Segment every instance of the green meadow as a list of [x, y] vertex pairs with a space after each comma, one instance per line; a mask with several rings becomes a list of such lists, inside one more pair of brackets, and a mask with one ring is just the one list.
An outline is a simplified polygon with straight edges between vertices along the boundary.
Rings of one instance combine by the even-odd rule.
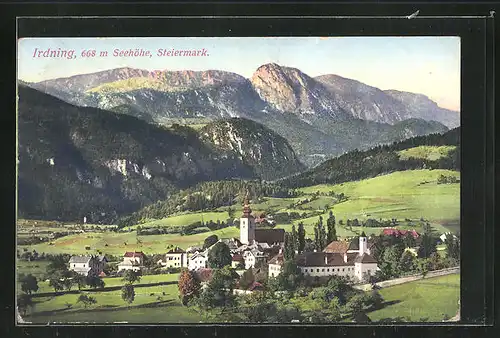
[[64, 323], [91, 322], [98, 323], [125, 322], [136, 323], [180, 323], [199, 322], [200, 318], [196, 313], [181, 304], [178, 297], [178, 288], [176, 284], [150, 287], [135, 287], [135, 298], [133, 303], [129, 305], [122, 300], [120, 291], [82, 292], [85, 294], [96, 298], [97, 303], [86, 308], [81, 303], [77, 303], [78, 294], [66, 294], [53, 297], [34, 297], [35, 305], [30, 314], [24, 318], [27, 322], [38, 323], [57, 322]]
[[400, 159], [404, 160], [410, 158], [415, 158], [431, 160], [431, 161], [440, 159], [440, 158], [448, 156], [450, 152], [456, 149], [456, 146], [419, 146], [412, 148], [406, 149], [398, 152]]
[[369, 313], [368, 316], [374, 321], [379, 321], [385, 318], [390, 318], [401, 317], [411, 321], [417, 322], [426, 319], [431, 322], [438, 322], [442, 321], [445, 315], [449, 318], [455, 317], [459, 308], [458, 302], [460, 295], [460, 276], [456, 274], [424, 279], [381, 289], [380, 292], [385, 302], [389, 302], [394, 304]]
[[[252, 208], [256, 214], [269, 210], [280, 212], [287, 210], [310, 214], [317, 210], [323, 210], [328, 203], [330, 209], [321, 216], [326, 221], [330, 210], [335, 214], [337, 221], [337, 234], [342, 237], [356, 236], [362, 231], [368, 234], [380, 234], [381, 228], [356, 227], [346, 228], [346, 220], [356, 218], [360, 221], [370, 218], [377, 219], [397, 219], [403, 222], [406, 218], [416, 221], [422, 218], [429, 221], [438, 233], [459, 230], [460, 210], [460, 184], [437, 184], [437, 179], [440, 175], [459, 176], [458, 172], [446, 170], [412, 170], [393, 173], [369, 179], [334, 185], [319, 185], [299, 189], [307, 195], [297, 198], [264, 198], [261, 203], [252, 204]], [[170, 245], [178, 246], [185, 249], [191, 246], [200, 246], [208, 235], [215, 234], [220, 238], [239, 237], [239, 229], [235, 227], [189, 235], [172, 234], [136, 236], [135, 226], [128, 228], [129, 232], [89, 232], [70, 235], [52, 241], [24, 247], [30, 251], [34, 249], [38, 252], [79, 254], [94, 253], [99, 250], [106, 254], [121, 255], [126, 251], [138, 250], [148, 254], [165, 252]], [[230, 218], [226, 208], [219, 208], [219, 212], [200, 212], [176, 215], [159, 220], [153, 220], [140, 226], [144, 227], [186, 225], [203, 220], [223, 221]], [[305, 199], [315, 192], [326, 193], [331, 192], [344, 193], [348, 200], [338, 204], [333, 204], [333, 198], [322, 196], [317, 200], [304, 204], [299, 208], [288, 209], [291, 204]], [[296, 220], [287, 224], [278, 224], [277, 227], [290, 231], [293, 224], [304, 222], [307, 235], [312, 237], [314, 232], [313, 228], [319, 217], [318, 215]], [[234, 204], [235, 217], [239, 217], [241, 206]], [[405, 223], [400, 229], [414, 229]], [[338, 223], [343, 219], [344, 227]]]

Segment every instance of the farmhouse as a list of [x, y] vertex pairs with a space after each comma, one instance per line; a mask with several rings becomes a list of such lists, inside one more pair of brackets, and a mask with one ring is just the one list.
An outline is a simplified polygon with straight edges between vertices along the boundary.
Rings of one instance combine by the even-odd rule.
[[198, 251], [191, 255], [188, 260], [188, 269], [191, 270], [195, 270], [208, 267], [207, 266], [208, 260], [208, 250], [204, 250], [206, 251], [200, 252]]
[[[303, 274], [309, 276], [318, 277], [331, 276], [336, 275], [350, 277], [359, 282], [366, 280], [367, 276], [374, 275], [378, 268], [376, 260], [369, 253], [366, 234], [362, 233], [358, 241], [358, 251], [348, 250], [350, 244], [341, 246], [337, 244], [330, 243], [325, 250], [330, 251], [336, 250], [338, 252], [309, 252], [298, 255], [295, 259], [297, 265]], [[274, 277], [280, 274], [284, 261], [282, 255], [279, 254], [269, 261], [269, 275]]]
[[176, 248], [172, 249], [166, 253], [165, 257], [165, 261], [162, 265], [169, 267], [177, 268], [184, 267], [188, 267], [188, 255], [185, 251], [178, 247], [174, 247]]
[[415, 239], [419, 238], [420, 235], [414, 230], [402, 230], [391, 228], [386, 228], [385, 230], [384, 228], [382, 234], [385, 235], [391, 236], [392, 235], [398, 237], [403, 237], [409, 234], [415, 238]]
[[[325, 253], [335, 253], [343, 255], [345, 254], [358, 253], [359, 251], [359, 236], [350, 240], [333, 241], [327, 245], [323, 251]], [[375, 243], [368, 238], [367, 243], [366, 253], [371, 254], [371, 250], [374, 244]]]
[[136, 272], [142, 270], [144, 262], [144, 254], [141, 252], [126, 252], [123, 257], [123, 261], [122, 262], [118, 264], [118, 271], [127, 270], [132, 270]]
[[72, 256], [69, 261], [69, 269], [85, 276], [98, 276], [102, 273], [106, 263], [107, 263], [105, 256]]

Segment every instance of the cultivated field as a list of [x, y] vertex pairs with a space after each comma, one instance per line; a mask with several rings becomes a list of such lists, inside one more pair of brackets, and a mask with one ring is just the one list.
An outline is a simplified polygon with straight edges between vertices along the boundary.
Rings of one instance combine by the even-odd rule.
[[442, 321], [445, 315], [450, 319], [456, 315], [459, 308], [458, 302], [460, 294], [460, 277], [457, 273], [452, 275], [430, 278], [381, 289], [380, 293], [386, 302], [391, 302], [394, 304], [368, 314], [373, 321], [379, 321], [385, 318], [394, 318], [401, 317], [408, 321], [418, 322], [422, 319], [426, 319], [431, 322], [438, 322]]
[[[399, 172], [364, 180], [334, 185], [320, 185], [299, 189], [307, 194], [298, 198], [265, 198], [263, 202], [251, 205], [255, 214], [269, 210], [276, 212], [290, 211], [290, 204], [303, 200], [318, 191], [326, 193], [333, 191], [337, 194], [343, 193], [348, 197], [347, 201], [334, 205], [334, 198], [321, 195], [318, 199], [291, 210], [309, 215], [328, 206], [335, 214], [337, 221], [337, 234], [342, 237], [354, 236], [363, 231], [368, 234], [379, 234], [382, 228], [358, 227], [346, 228], [346, 219], [365, 220], [369, 218], [378, 219], [390, 219], [395, 218], [402, 222], [406, 218], [417, 221], [421, 218], [428, 220], [437, 232], [458, 231], [460, 215], [459, 184], [437, 184], [437, 179], [440, 175], [459, 176], [458, 172], [446, 170], [416, 170]], [[79, 233], [67, 236], [48, 242], [20, 247], [47, 253], [65, 253], [74, 254], [95, 253], [99, 250], [105, 254], [121, 255], [126, 251], [138, 250], [148, 254], [165, 252], [170, 245], [186, 248], [203, 244], [204, 239], [214, 233], [220, 238], [239, 237], [239, 229], [233, 226], [224, 229], [189, 235], [172, 234], [137, 236], [135, 227], [131, 227], [130, 232], [117, 233], [108, 231]], [[227, 208], [220, 208], [220, 212], [201, 212], [179, 215], [149, 222], [140, 226], [161, 226], [186, 225], [203, 220], [225, 220], [229, 218]], [[290, 232], [293, 223], [304, 222], [307, 235], [314, 236], [314, 225], [318, 220], [318, 215], [276, 225]], [[412, 229], [421, 230], [417, 227], [403, 222], [401, 229]], [[239, 218], [241, 206], [234, 204], [235, 216]], [[328, 216], [328, 211], [322, 214], [325, 223]], [[340, 220], [344, 221], [344, 227], [339, 224]]]

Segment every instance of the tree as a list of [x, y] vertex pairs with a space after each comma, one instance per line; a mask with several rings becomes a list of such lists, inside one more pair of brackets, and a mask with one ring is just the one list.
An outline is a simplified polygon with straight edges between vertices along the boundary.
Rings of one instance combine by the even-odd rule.
[[400, 262], [404, 249], [399, 246], [394, 245], [385, 249], [383, 255], [382, 261], [379, 267], [383, 275], [389, 278], [399, 277], [401, 274]]
[[297, 238], [297, 249], [299, 253], [302, 253], [304, 251], [305, 247], [305, 230], [303, 221], [298, 223]]
[[224, 268], [213, 270], [212, 278], [205, 289], [201, 292], [199, 297], [195, 301], [198, 306], [201, 310], [210, 312], [211, 309], [219, 308], [219, 315], [223, 314], [228, 309], [236, 305], [236, 297], [233, 293], [235, 282], [235, 278], [237, 275], [229, 266], [225, 266]]
[[414, 271], [417, 267], [417, 262], [416, 258], [413, 253], [407, 250], [405, 250], [402, 255], [401, 257], [399, 266], [402, 272], [406, 272], [405, 273]]
[[32, 292], [37, 292], [39, 288], [38, 285], [37, 279], [33, 275], [29, 274], [25, 276], [20, 280], [21, 284], [21, 290], [27, 294], [31, 295]]
[[140, 273], [132, 270], [126, 270], [123, 276], [122, 281], [130, 285], [136, 282], [139, 282], [141, 278]]
[[325, 246], [326, 248], [327, 242], [327, 236], [326, 231], [323, 224], [323, 220], [322, 216], [319, 216], [319, 221], [316, 223], [315, 228], [315, 245], [319, 251], [323, 250]]
[[135, 290], [133, 285], [131, 284], [126, 284], [128, 285], [124, 285], [121, 289], [121, 298], [126, 302], [129, 304], [130, 304], [134, 301], [135, 297]]
[[87, 281], [84, 275], [74, 272], [72, 274], [72, 280], [73, 284], [76, 284], [78, 288], [78, 290], [80, 290], [86, 286], [87, 286]]
[[182, 269], [179, 278], [178, 286], [180, 295], [183, 302], [183, 304], [187, 304], [191, 298], [198, 296], [200, 289], [200, 282], [195, 277], [192, 271], [190, 271], [187, 269]]
[[217, 243], [219, 239], [218, 240], [218, 236], [214, 234], [214, 235], [209, 236], [204, 240], [203, 249], [204, 250]]
[[291, 234], [287, 232], [284, 237], [284, 253], [283, 251], [284, 259], [286, 260], [290, 260], [294, 258], [295, 257], [295, 253], [293, 249], [292, 236]]
[[104, 288], [105, 284], [105, 283], [100, 277], [96, 276], [88, 276], [85, 281], [86, 284], [90, 287], [94, 289], [100, 288]]
[[95, 297], [87, 296], [89, 295], [83, 295], [83, 294], [79, 296], [77, 300], [77, 303], [83, 303], [85, 308], [86, 308], [90, 305], [98, 303]]
[[303, 279], [303, 276], [301, 271], [293, 260], [285, 260], [282, 271], [276, 278], [276, 279], [271, 282], [269, 286], [275, 291], [294, 291], [301, 283]]
[[421, 242], [417, 252], [419, 258], [429, 258], [432, 254], [433, 253], [437, 251], [437, 245], [436, 240], [431, 234], [426, 232], [421, 237]]
[[243, 273], [239, 281], [239, 284], [240, 288], [246, 290], [254, 283], [255, 279], [254, 275], [253, 274], [252, 268], [249, 268]]
[[446, 237], [446, 241], [445, 239], [447, 258], [449, 258], [453, 263], [457, 264], [460, 260], [460, 241], [459, 237], [454, 236], [451, 234], [447, 234]]
[[23, 316], [26, 315], [28, 308], [31, 308], [33, 305], [32, 297], [30, 295], [26, 294], [20, 294], [17, 298], [17, 308], [18, 310]]
[[228, 207], [227, 211], [228, 213], [229, 218], [233, 219], [235, 215], [235, 211], [232, 207]]
[[298, 235], [294, 224], [292, 224], [291, 241], [291, 248], [295, 257], [295, 252], [298, 251]]
[[54, 273], [49, 279], [49, 286], [53, 288], [56, 293], [64, 289], [64, 285], [62, 277], [63, 276], [59, 273]]
[[364, 294], [358, 293], [360, 294], [356, 294], [350, 298], [346, 304], [346, 308], [351, 312], [351, 316], [354, 318], [363, 312], [363, 308], [365, 304], [366, 299]]
[[327, 220], [327, 243], [331, 243], [333, 241], [337, 241], [337, 236], [335, 227], [336, 223], [336, 221], [335, 216], [334, 216], [332, 211], [330, 211], [329, 216], [329, 217]]
[[416, 240], [410, 232], [407, 232], [403, 238], [403, 242], [406, 248], [414, 248], [416, 245]]
[[215, 269], [220, 269], [226, 266], [231, 265], [232, 259], [229, 247], [223, 242], [219, 242], [215, 244], [208, 254], [208, 264], [210, 268]]
[[67, 263], [68, 263], [64, 255], [56, 255], [51, 257], [50, 262], [47, 266], [46, 271], [48, 275], [51, 275], [59, 271], [67, 271], [68, 269]]

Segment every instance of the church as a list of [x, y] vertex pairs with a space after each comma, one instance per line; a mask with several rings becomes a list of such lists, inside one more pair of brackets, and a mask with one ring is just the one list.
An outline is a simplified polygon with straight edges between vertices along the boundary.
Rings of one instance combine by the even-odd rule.
[[252, 214], [252, 211], [249, 204], [248, 195], [245, 199], [243, 209], [243, 213], [240, 219], [240, 241], [242, 245], [263, 244], [271, 247], [276, 246], [280, 246], [284, 244], [285, 230], [283, 229], [256, 229], [256, 225], [255, 218]]

